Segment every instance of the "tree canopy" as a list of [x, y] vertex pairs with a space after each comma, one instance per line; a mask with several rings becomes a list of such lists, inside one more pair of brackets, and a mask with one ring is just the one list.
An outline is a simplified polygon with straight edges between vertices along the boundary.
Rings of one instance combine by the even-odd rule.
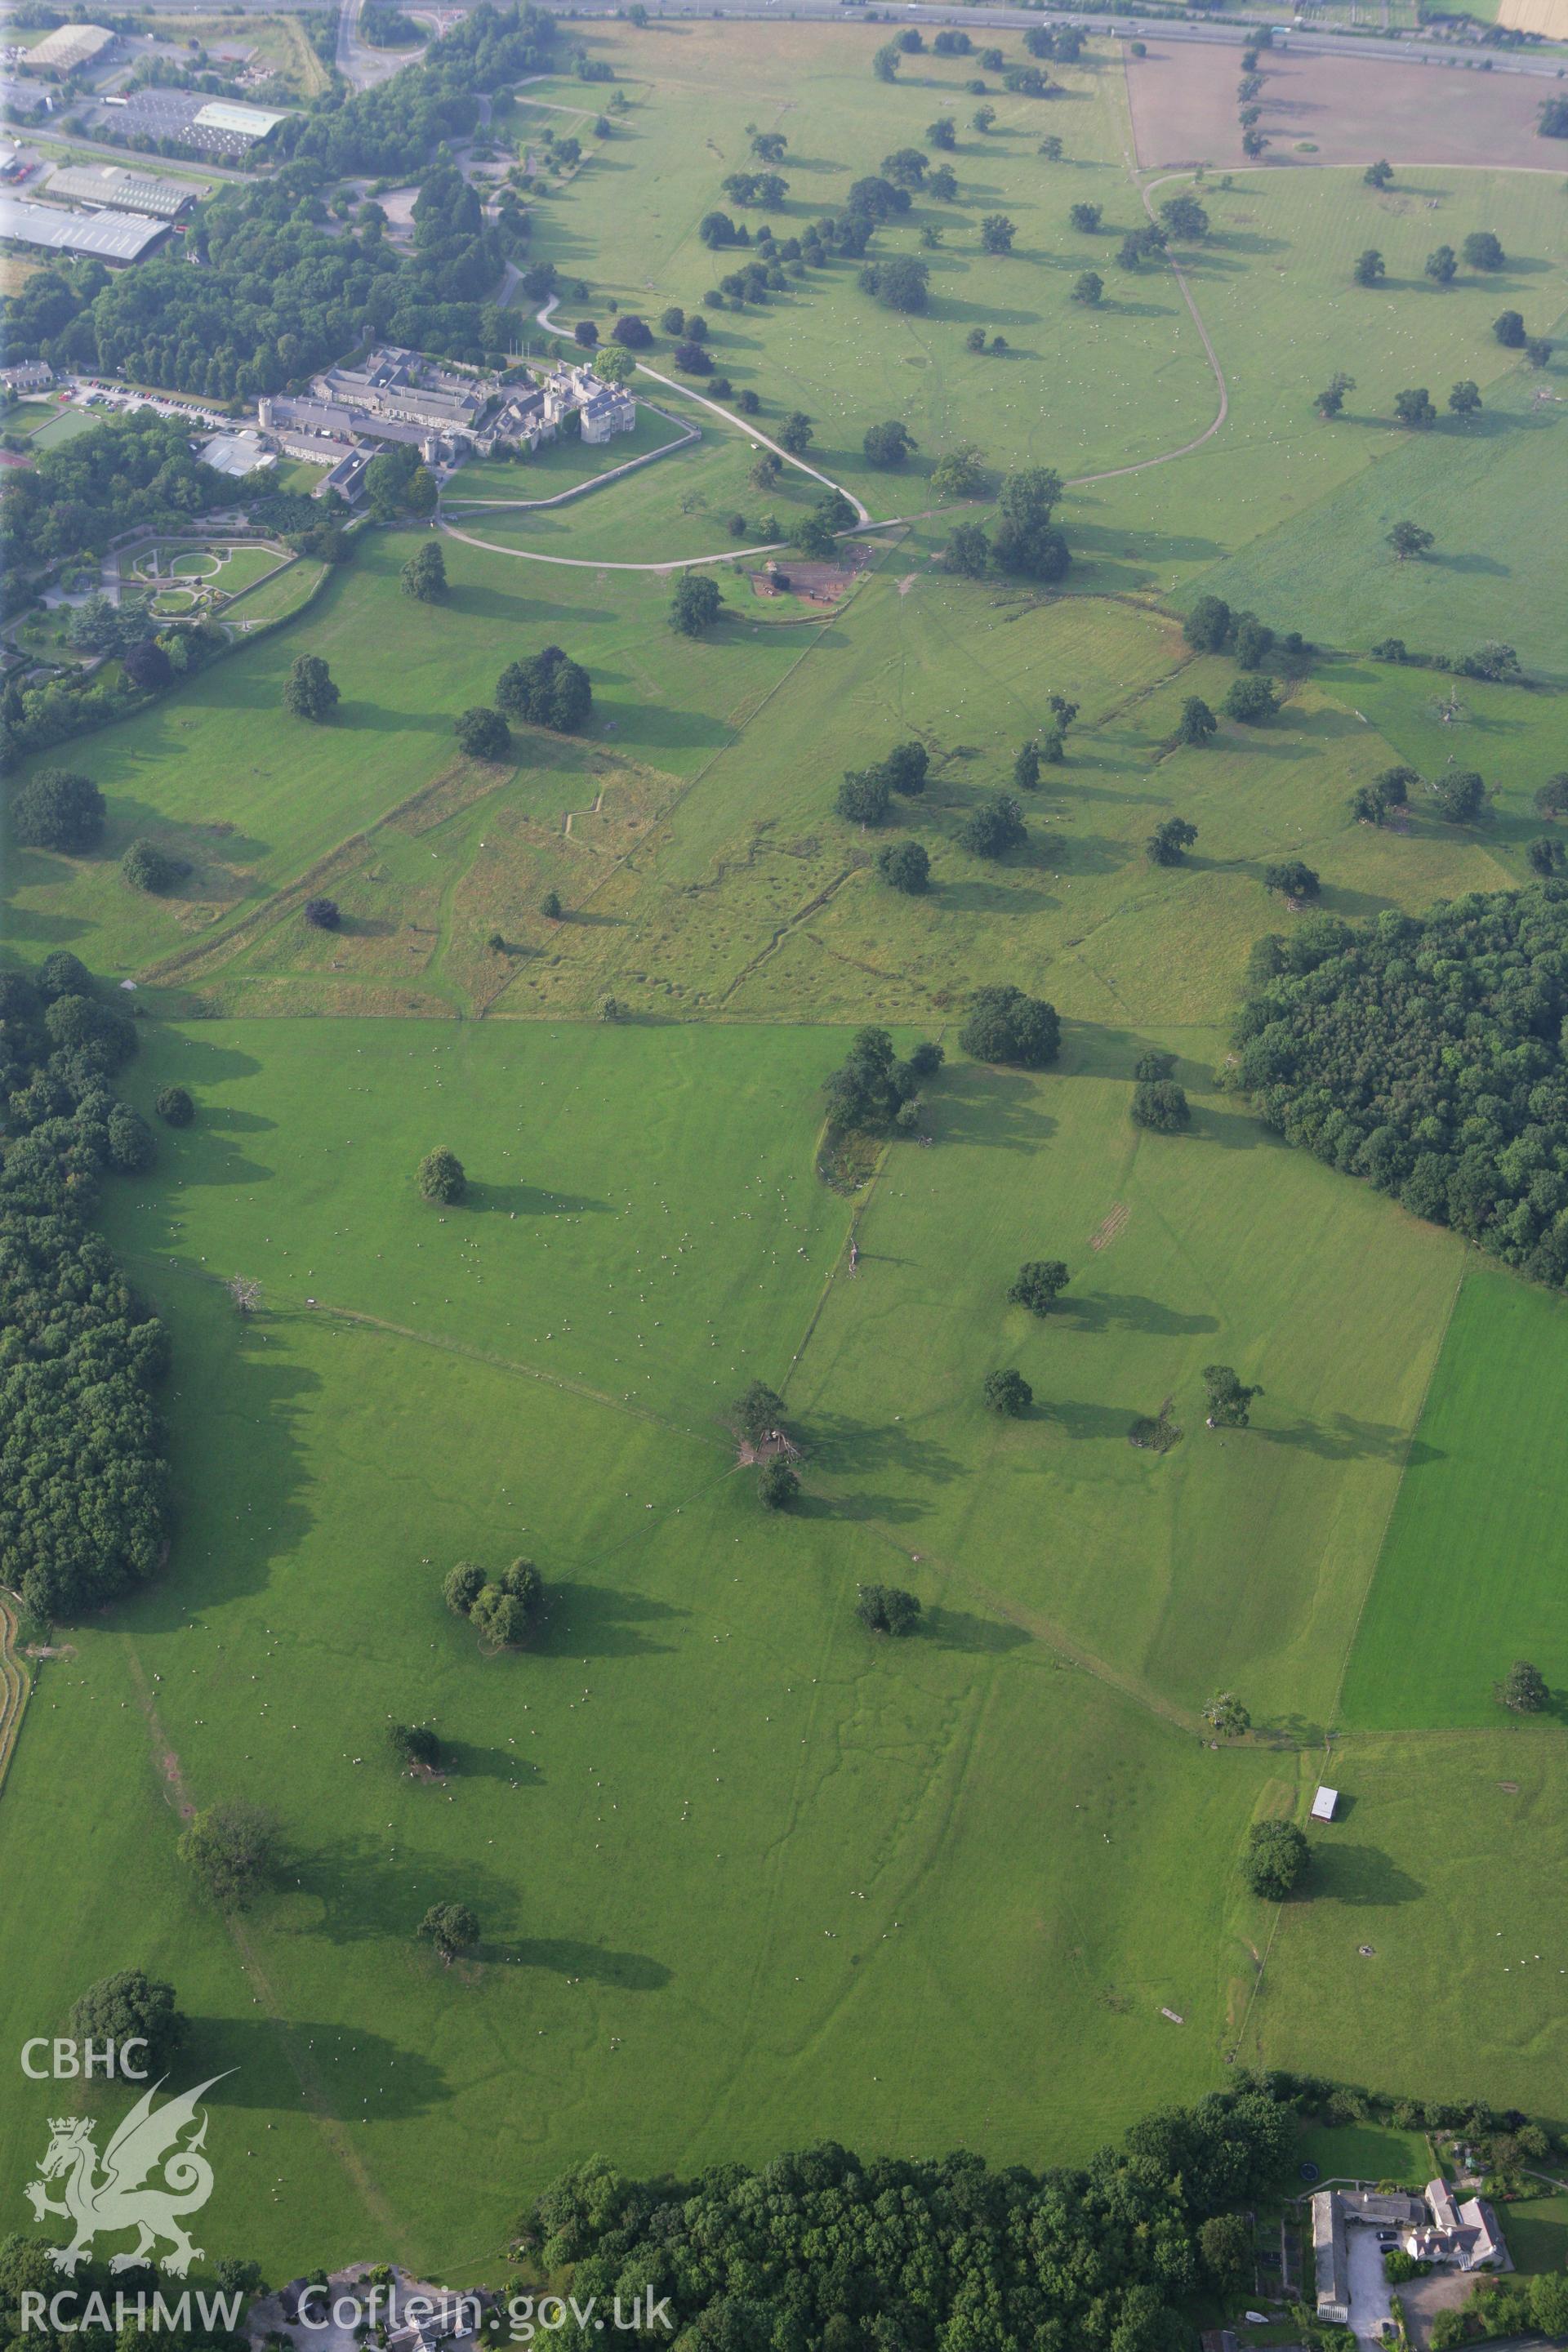
[[1060, 1044], [1060, 1024], [1055, 1007], [1044, 1000], [1034, 999], [1011, 983], [983, 987], [975, 992], [959, 1038], [963, 1049], [977, 1059], [1037, 1068], [1047, 1066], [1057, 1059]]
[[195, 1814], [177, 1842], [178, 1858], [190, 1869], [208, 1896], [223, 1909], [244, 1909], [275, 1879], [279, 1857], [279, 1832], [270, 1813], [247, 1802], [219, 1803]]
[[888, 1031], [868, 1026], [856, 1033], [847, 1058], [826, 1083], [829, 1126], [840, 1130], [878, 1130], [895, 1123], [911, 1104], [918, 1104], [921, 1082], [942, 1067], [942, 1047], [930, 1040], [918, 1045], [906, 1061], [900, 1061]]
[[1568, 1279], [1568, 1087], [1561, 1026], [1568, 1013], [1568, 883], [1547, 879], [1513, 893], [1473, 894], [1413, 917], [1391, 910], [1356, 929], [1325, 916], [1311, 916], [1273, 950], [1274, 970], [1241, 1012], [1233, 1038], [1239, 1056], [1234, 1076], [1266, 1124], [1293, 1144], [1395, 1196], [1412, 1213], [1454, 1228], [1500, 1258], [1555, 1286]]
[[1283, 1902], [1306, 1875], [1310, 1864], [1310, 1848], [1303, 1831], [1293, 1822], [1277, 1820], [1254, 1822], [1248, 1833], [1241, 1865], [1243, 1876], [1253, 1893], [1274, 1902]]
[[706, 2352], [752, 2352], [752, 2347], [809, 2346], [831, 2351], [990, 2352], [1002, 2345], [1042, 2352], [1169, 2352], [1193, 2336], [1185, 2304], [1206, 2284], [1203, 2225], [1267, 2193], [1297, 2151], [1295, 2110], [1255, 2077], [1240, 2073], [1194, 2107], [1158, 2109], [1083, 2165], [1034, 2174], [1021, 2165], [994, 2170], [977, 2155], [864, 2159], [833, 2142], [777, 2157], [760, 2168], [723, 2161], [686, 2180], [626, 2179], [601, 2157], [572, 2168], [538, 2198], [525, 2222], [524, 2245], [548, 2273], [572, 2265], [574, 2295], [607, 2300], [633, 2278], [670, 2297], [691, 2344]]
[[447, 1147], [437, 1147], [426, 1155], [419, 1164], [416, 1173], [416, 1183], [422, 1198], [434, 1204], [455, 1205], [464, 1199], [467, 1187], [466, 1172], [458, 1157]]
[[[192, 457], [188, 430], [178, 419], [157, 417], [145, 410], [104, 421], [55, 447], [38, 449], [28, 467], [6, 470], [0, 491], [0, 523], [14, 562], [47, 562], [85, 550], [102, 551], [110, 537], [141, 524], [169, 530], [188, 529], [194, 517], [234, 499], [234, 481]], [[202, 273], [184, 268], [180, 277], [196, 279]]]
[[1037, 1315], [1047, 1314], [1070, 1279], [1069, 1270], [1063, 1261], [1026, 1261], [1006, 1294], [1009, 1302], [1025, 1306]]
[[92, 1985], [76, 2001], [70, 2014], [71, 2032], [79, 2040], [113, 2042], [118, 2052], [128, 2041], [143, 2040], [147, 2049], [135, 2061], [144, 2073], [155, 2077], [163, 2073], [179, 2052], [187, 2027], [176, 2006], [174, 1987], [167, 1982], [151, 1978], [141, 1969], [129, 1969], [114, 1973]]
[[328, 720], [340, 699], [340, 689], [331, 677], [327, 662], [317, 655], [303, 653], [296, 656], [283, 685], [283, 705], [292, 715], [321, 724]]
[[858, 1585], [855, 1613], [868, 1632], [901, 1638], [917, 1630], [921, 1617], [921, 1604], [917, 1596], [901, 1588], [865, 1583]]
[[77, 856], [95, 846], [104, 829], [107, 814], [102, 793], [92, 781], [82, 774], [52, 767], [38, 769], [11, 792], [8, 813], [11, 835], [18, 845], [47, 848]]
[[707, 571], [686, 571], [678, 580], [669, 611], [670, 626], [679, 634], [692, 638], [702, 635], [719, 621], [726, 606], [717, 581]]
[[561, 732], [579, 731], [585, 724], [592, 708], [592, 688], [588, 671], [552, 644], [535, 655], [510, 663], [499, 677], [495, 698], [498, 708], [510, 717]]
[[94, 993], [92, 981], [76, 957], [61, 950], [45, 959], [35, 976], [0, 972], [0, 1096], [8, 1105], [0, 1145], [0, 1576], [41, 1619], [74, 1617], [131, 1591], [153, 1574], [164, 1544], [167, 1470], [153, 1391], [168, 1365], [165, 1329], [134, 1297], [105, 1243], [87, 1227], [104, 1175], [145, 1165], [153, 1147], [144, 1121], [114, 1097], [113, 1080], [137, 1044], [132, 1025]]

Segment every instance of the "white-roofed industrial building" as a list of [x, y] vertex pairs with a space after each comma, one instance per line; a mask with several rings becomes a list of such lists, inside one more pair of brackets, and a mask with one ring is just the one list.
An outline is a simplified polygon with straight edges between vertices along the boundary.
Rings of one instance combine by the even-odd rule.
[[168, 235], [168, 223], [138, 215], [115, 211], [84, 212], [40, 204], [0, 194], [0, 238], [56, 251], [93, 256], [110, 264], [128, 265], [142, 258]]
[[20, 61], [24, 70], [68, 74], [97, 62], [111, 49], [119, 37], [111, 30], [89, 24], [69, 24], [58, 26], [30, 48]]
[[173, 223], [195, 202], [198, 191], [191, 185], [117, 166], [61, 166], [51, 174], [44, 193], [52, 200], [143, 214]]
[[226, 100], [213, 100], [202, 106], [194, 118], [195, 126], [201, 130], [223, 133], [230, 137], [258, 142], [266, 138], [286, 119], [286, 115]]

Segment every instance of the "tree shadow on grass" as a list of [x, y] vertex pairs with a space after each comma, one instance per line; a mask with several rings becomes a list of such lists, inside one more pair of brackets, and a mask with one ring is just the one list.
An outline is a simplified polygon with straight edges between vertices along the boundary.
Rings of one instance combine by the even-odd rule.
[[1032, 1637], [1020, 1628], [1004, 1621], [986, 1618], [971, 1612], [953, 1610], [938, 1603], [923, 1612], [920, 1636], [943, 1648], [972, 1654], [1001, 1655], [1028, 1645]]
[[1212, 1143], [1229, 1150], [1251, 1150], [1272, 1147], [1281, 1150], [1289, 1149], [1252, 1117], [1204, 1107], [1194, 1110], [1193, 1139]]
[[1255, 1424], [1256, 1434], [1266, 1442], [1303, 1451], [1329, 1460], [1373, 1459], [1412, 1468], [1423, 1467], [1446, 1457], [1443, 1451], [1394, 1425], [1373, 1423], [1342, 1412], [1319, 1423], [1301, 1420], [1281, 1427]]
[[513, 1748], [481, 1747], [476, 1743], [442, 1738], [439, 1776], [465, 1780], [485, 1780], [506, 1783], [539, 1784], [544, 1777], [541, 1767]]
[[268, 2019], [195, 2016], [188, 2019], [188, 2032], [178, 2059], [182, 2072], [227, 2075], [216, 2102], [225, 2107], [273, 2113], [293, 2110], [299, 2102], [299, 2077], [290, 2060], [291, 2052], [322, 2077], [337, 2077], [351, 2064], [350, 2079], [374, 2078], [379, 2085], [374, 2104], [378, 2120], [421, 2116], [444, 2104], [449, 2094], [448, 2081], [440, 2066], [426, 2053], [392, 2042], [381, 2034], [305, 2017], [281, 2025]]
[[1314, 1841], [1313, 1866], [1308, 1892], [1315, 1899], [1335, 1901], [1354, 1907], [1384, 1907], [1419, 1900], [1427, 1891], [1425, 1885], [1399, 1867], [1385, 1853], [1373, 1846], [1345, 1843], [1328, 1837]]
[[612, 1950], [584, 1941], [567, 1938], [531, 1938], [510, 1942], [480, 1945], [478, 1957], [489, 1963], [541, 1969], [564, 1977], [568, 1981], [588, 1981], [643, 1992], [664, 1990], [672, 1980], [672, 1971], [662, 1962], [642, 1952]]
[[[542, 598], [531, 597], [486, 583], [470, 583], [457, 578], [450, 584], [443, 609], [517, 630], [560, 625], [560, 609]], [[573, 625], [586, 627], [607, 623], [613, 616], [605, 610], [574, 606], [572, 612]], [[517, 496], [521, 500], [531, 495], [525, 484], [526, 467], [517, 467], [520, 482]], [[452, 518], [463, 529], [465, 513], [482, 519], [480, 509], [457, 510]], [[461, 472], [456, 478], [454, 496], [464, 496]]]
[[992, 916], [1019, 916], [1037, 914], [1043, 902], [1037, 893], [1030, 893], [978, 878], [963, 882], [938, 882], [931, 891], [931, 900], [946, 912]]
[[531, 1646], [542, 1654], [581, 1659], [661, 1654], [672, 1648], [672, 1643], [653, 1638], [646, 1629], [661, 1625], [670, 1630], [689, 1613], [634, 1591], [552, 1578], [547, 1589], [547, 1606], [541, 1633]]
[[926, 1517], [928, 1507], [905, 1494], [826, 1494], [805, 1486], [792, 1507], [792, 1516], [809, 1520], [904, 1526]]
[[606, 1202], [585, 1196], [550, 1191], [522, 1183], [468, 1182], [458, 1213], [471, 1211], [482, 1213], [504, 1213], [536, 1217], [610, 1213]]
[[922, 1435], [920, 1424], [903, 1421], [877, 1423], [857, 1420], [844, 1414], [813, 1413], [808, 1431], [812, 1461], [834, 1478], [895, 1471], [942, 1484], [960, 1475], [963, 1466], [934, 1439]]
[[942, 1073], [939, 1091], [931, 1099], [932, 1115], [942, 1140], [981, 1143], [1015, 1151], [1031, 1151], [1056, 1133], [1057, 1119], [1039, 1107], [1037, 1077], [994, 1066], [952, 1065]]
[[1137, 1415], [1131, 1408], [1079, 1401], [1045, 1398], [1038, 1395], [1027, 1418], [1058, 1424], [1070, 1439], [1127, 1439], [1129, 1430]]
[[1078, 1329], [1091, 1331], [1122, 1328], [1162, 1337], [1190, 1336], [1212, 1332], [1220, 1328], [1217, 1318], [1210, 1315], [1184, 1313], [1155, 1299], [1134, 1294], [1068, 1293], [1061, 1297], [1046, 1322], [1061, 1317]]

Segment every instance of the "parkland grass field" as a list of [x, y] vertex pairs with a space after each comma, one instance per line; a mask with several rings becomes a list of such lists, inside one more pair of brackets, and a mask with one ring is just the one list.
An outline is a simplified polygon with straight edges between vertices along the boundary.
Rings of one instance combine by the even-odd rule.
[[[1267, 1129], [1225, 1080], [1254, 949], [1308, 919], [1268, 869], [1306, 860], [1326, 914], [1359, 924], [1525, 883], [1541, 787], [1565, 764], [1563, 346], [1534, 367], [1490, 331], [1509, 307], [1550, 338], [1563, 314], [1568, 205], [1539, 148], [1471, 170], [1398, 151], [1387, 192], [1350, 168], [1138, 171], [1120, 51], [1091, 42], [1050, 102], [992, 89], [993, 126], [972, 129], [973, 58], [916, 56], [879, 83], [874, 26], [597, 23], [578, 28], [629, 103], [535, 205], [531, 248], [574, 287], [556, 321], [708, 305], [713, 359], [757, 416], [639, 378], [637, 435], [456, 471], [433, 525], [358, 528], [348, 562], [301, 561], [237, 596], [234, 648], [131, 718], [35, 760], [90, 773], [109, 816], [91, 856], [7, 845], [7, 955], [27, 967], [68, 948], [141, 1017], [130, 1099], [187, 1087], [196, 1118], [104, 1192], [102, 1232], [171, 1331], [169, 1558], [141, 1595], [52, 1633], [0, 1790], [0, 2042], [55, 2032], [86, 1984], [131, 1965], [174, 1981], [212, 2100], [206, 2243], [282, 2276], [374, 2253], [440, 2276], [489, 2277], [525, 2200], [590, 2151], [654, 2175], [812, 2141], [1039, 2165], [1087, 2155], [1136, 2116], [1259, 2064], [1564, 2118], [1562, 1717], [1511, 1717], [1492, 1693], [1517, 1656], [1568, 1686], [1561, 1422], [1568, 1307]], [[727, 266], [698, 233], [758, 130], [786, 134], [782, 239], [945, 113], [958, 118], [953, 204], [917, 199], [874, 248], [929, 261], [928, 310], [884, 310], [841, 259], [744, 310], [707, 299]], [[807, 462], [871, 511], [825, 601], [763, 593], [732, 549], [786, 537], [823, 487], [795, 468], [759, 486], [753, 439], [808, 415]], [[825, 1163], [823, 1087], [865, 1023], [945, 1047], [916, 1129]], [[942, 560], [959, 523], [994, 524], [1005, 476], [1053, 465], [1073, 567], [1061, 583], [961, 577]], [[1179, 743], [1188, 698], [1222, 709], [1237, 662], [1188, 642], [1183, 616], [1213, 592], [1313, 641], [1310, 661], [1274, 663], [1279, 712]], [[287, 1854], [277, 1889], [229, 1918], [200, 1901], [174, 1848], [191, 1811], [237, 1799], [273, 1810]], [[574, 735], [515, 723], [504, 760], [463, 756], [452, 721], [549, 643], [588, 668], [594, 711]], [[528, 1556], [544, 1577], [548, 1615], [529, 1649], [490, 1655], [441, 1600], [447, 1568]], [[1305, 1895], [1277, 1907], [1247, 1893], [1237, 1863], [1254, 1821], [1302, 1820], [1320, 1780], [1344, 1791]], [[1058, 1008], [1062, 1052], [1042, 1071], [978, 1061], [957, 1043], [975, 988], [1009, 982]], [[796, 1507], [766, 1513], [727, 1416], [752, 1380], [778, 1391], [803, 1452]], [[1005, 860], [963, 845], [1057, 694], [1079, 708]], [[1393, 824], [1352, 823], [1348, 796], [1395, 765], [1484, 775], [1485, 814], [1448, 823], [1425, 783]], [[929, 783], [871, 832], [836, 813], [840, 778], [918, 738]], [[66, 2090], [14, 2083], [0, 2108], [0, 2175], [26, 2179]], [[1211, 234], [1134, 271], [1114, 252], [1177, 189], [1202, 197]], [[1508, 640], [1528, 684], [1373, 659], [1387, 635], [1425, 655]], [[1179, 1135], [1131, 1123], [1135, 1062], [1166, 1053], [1193, 1114]], [[874, 1640], [853, 1613], [862, 1583], [914, 1591], [920, 1634]], [[413, 1931], [440, 1900], [471, 1906], [479, 1943], [447, 1969]], [[282, 707], [296, 656], [325, 657], [342, 700], [319, 728]], [[668, 625], [680, 564], [721, 581], [724, 615], [696, 637]], [[1248, 1428], [1206, 1427], [1203, 1370], [1222, 1362], [1258, 1391]], [[433, 1723], [448, 1765], [429, 1780], [395, 1771], [387, 1724]], [[583, 86], [560, 76], [494, 120], [524, 145]], [[1020, 1262], [1048, 1258], [1072, 1276], [1047, 1318], [1006, 1300]], [[1507, 257], [1436, 286], [1425, 255], [1485, 228]], [[187, 865], [166, 893], [128, 887], [119, 859], [142, 840]], [[889, 889], [873, 861], [888, 839], [928, 851], [929, 891]], [[555, 508], [526, 506], [668, 443], [689, 417], [701, 437]], [[442, 1145], [468, 1171], [461, 1205], [426, 1203], [414, 1173]], [[937, 461], [973, 442], [988, 470], [973, 499], [937, 495]], [[402, 593], [401, 566], [434, 541], [450, 587], [429, 604]], [[895, 418], [918, 446], [896, 474], [866, 460], [866, 428]], [[1012, 1366], [1034, 1391], [1019, 1419], [987, 1410], [981, 1383]], [[1395, 426], [1394, 394], [1425, 383], [1443, 413], [1429, 432]], [[1223, 1690], [1251, 1710], [1250, 1736], [1221, 1742], [1201, 1712]], [[1152, 863], [1148, 837], [1173, 815], [1197, 828], [1181, 863]], [[1385, 536], [1405, 517], [1434, 531], [1431, 555], [1402, 563]], [[1337, 423], [1312, 412], [1336, 371], [1356, 379]], [[978, 249], [990, 212], [1016, 226], [1011, 256]], [[1164, 1412], [1169, 1451], [1129, 1440]]]

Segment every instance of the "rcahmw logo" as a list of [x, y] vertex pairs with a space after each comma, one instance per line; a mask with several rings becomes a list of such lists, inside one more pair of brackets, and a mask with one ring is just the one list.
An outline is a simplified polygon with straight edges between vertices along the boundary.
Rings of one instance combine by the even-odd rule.
[[[185, 2228], [186, 2218], [205, 2207], [214, 2186], [213, 2168], [204, 2153], [207, 2118], [198, 2104], [223, 2074], [154, 2106], [161, 2082], [147, 2089], [115, 2129], [100, 2158], [96, 2143], [97, 2122], [83, 2115], [51, 2118], [49, 2141], [36, 2178], [25, 2189], [37, 2221], [55, 2215], [72, 2225], [68, 2242], [48, 2250], [56, 2269], [70, 2277], [88, 2257], [98, 2235], [135, 2231], [136, 2243], [110, 2259], [110, 2273], [152, 2264], [182, 2279], [203, 2253]], [[145, 2070], [126, 2061], [145, 2056], [144, 2046], [87, 2043], [88, 2065], [77, 2063], [78, 2044], [53, 2044], [54, 2066], [35, 2068], [32, 2055], [52, 2046], [41, 2039], [26, 2044], [22, 2065], [35, 2079], [93, 2074], [92, 2057], [108, 2053], [100, 2071], [144, 2081]]]

